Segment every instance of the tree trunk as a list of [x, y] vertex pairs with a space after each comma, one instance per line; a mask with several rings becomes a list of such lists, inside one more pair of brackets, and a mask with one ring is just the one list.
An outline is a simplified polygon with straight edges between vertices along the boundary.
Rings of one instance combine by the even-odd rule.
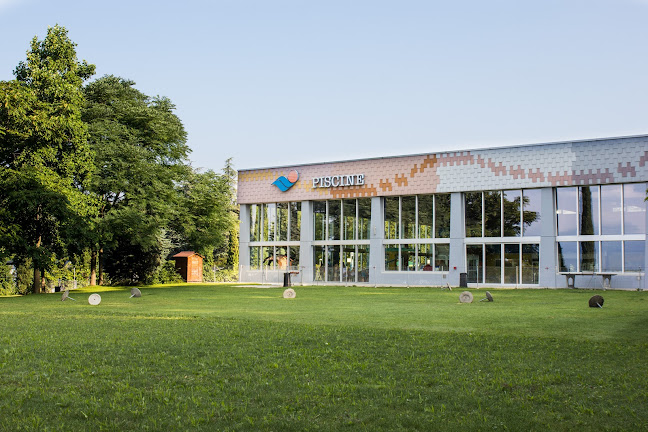
[[91, 269], [90, 282], [90, 286], [96, 286], [97, 282], [97, 251], [93, 249], [91, 252], [91, 258], [90, 263]]
[[104, 284], [103, 273], [103, 250], [101, 247], [98, 252], [98, 270], [99, 276], [98, 274], [99, 280], [99, 285], [103, 285]]
[[39, 268], [35, 265], [34, 265], [33, 286], [33, 291], [36, 295], [41, 293], [41, 285], [42, 287], [41, 278], [41, 272]]

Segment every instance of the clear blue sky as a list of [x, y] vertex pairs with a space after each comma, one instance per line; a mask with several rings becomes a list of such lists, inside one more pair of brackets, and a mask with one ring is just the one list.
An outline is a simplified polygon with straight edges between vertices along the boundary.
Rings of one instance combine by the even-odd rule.
[[220, 170], [229, 156], [238, 169], [499, 146], [648, 133], [648, 0], [391, 0], [272, 0], [152, 1], [0, 0], [0, 80], [13, 79], [12, 71], [25, 54], [34, 35], [43, 38], [49, 25], [62, 24], [77, 45], [79, 57], [97, 65], [97, 76], [111, 74], [134, 80], [137, 88], [147, 94], [168, 96], [175, 104], [187, 131], [193, 166]]

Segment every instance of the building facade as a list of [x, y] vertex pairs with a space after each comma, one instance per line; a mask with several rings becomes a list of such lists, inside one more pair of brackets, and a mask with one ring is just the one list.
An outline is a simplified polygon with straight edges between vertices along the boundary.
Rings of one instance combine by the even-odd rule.
[[286, 272], [292, 272], [292, 283], [323, 284], [416, 286], [523, 287], [556, 288], [571, 286], [589, 288], [647, 289], [645, 270], [648, 265], [647, 225], [648, 135], [639, 136], [390, 157], [238, 171], [238, 202], [240, 206], [240, 280], [244, 282], [281, 283]]

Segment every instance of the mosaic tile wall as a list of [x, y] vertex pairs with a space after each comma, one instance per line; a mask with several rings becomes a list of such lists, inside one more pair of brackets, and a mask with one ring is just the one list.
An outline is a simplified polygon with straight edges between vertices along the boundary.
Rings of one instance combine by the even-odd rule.
[[[547, 144], [406, 156], [401, 156], [339, 162], [239, 171], [238, 184], [238, 200], [240, 204], [399, 195], [421, 194], [481, 190], [486, 190], [648, 181], [648, 135], [642, 136]], [[345, 175], [364, 174], [365, 184], [360, 186], [312, 188], [312, 179], [316, 177]], [[299, 178], [289, 190], [283, 192], [272, 183], [281, 176], [288, 177], [292, 170], [299, 172]]]

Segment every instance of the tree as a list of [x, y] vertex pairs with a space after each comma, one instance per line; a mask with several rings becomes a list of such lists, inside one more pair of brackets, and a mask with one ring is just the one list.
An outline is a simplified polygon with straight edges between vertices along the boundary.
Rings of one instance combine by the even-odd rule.
[[170, 250], [176, 242], [173, 233], [165, 229], [177, 211], [178, 194], [174, 188], [189, 175], [187, 157], [190, 150], [186, 143], [186, 134], [180, 120], [173, 112], [175, 107], [169, 99], [161, 97], [152, 98], [135, 89], [133, 81], [113, 76], [105, 76], [85, 86], [86, 105], [83, 111], [83, 119], [89, 124], [90, 144], [95, 153], [96, 174], [88, 190], [100, 198], [99, 208], [94, 218], [89, 239], [92, 256], [91, 284], [96, 280], [97, 260], [99, 264], [99, 283], [102, 279], [104, 258], [108, 270], [118, 278], [133, 282], [143, 281], [160, 266], [165, 250]]
[[92, 207], [92, 199], [81, 191], [93, 171], [93, 157], [87, 141], [87, 127], [80, 117], [83, 103], [82, 83], [94, 73], [94, 66], [77, 60], [75, 44], [69, 39], [65, 28], [57, 25], [48, 29], [46, 37], [41, 41], [33, 39], [25, 62], [20, 62], [14, 72], [15, 80], [0, 83], [0, 167], [0, 205], [3, 209], [3, 230], [0, 234], [3, 243], [0, 249], [11, 250], [21, 259], [31, 258], [34, 270], [33, 291], [38, 293], [41, 289], [41, 272], [52, 265], [54, 255], [66, 249], [66, 232], [79, 224]]

